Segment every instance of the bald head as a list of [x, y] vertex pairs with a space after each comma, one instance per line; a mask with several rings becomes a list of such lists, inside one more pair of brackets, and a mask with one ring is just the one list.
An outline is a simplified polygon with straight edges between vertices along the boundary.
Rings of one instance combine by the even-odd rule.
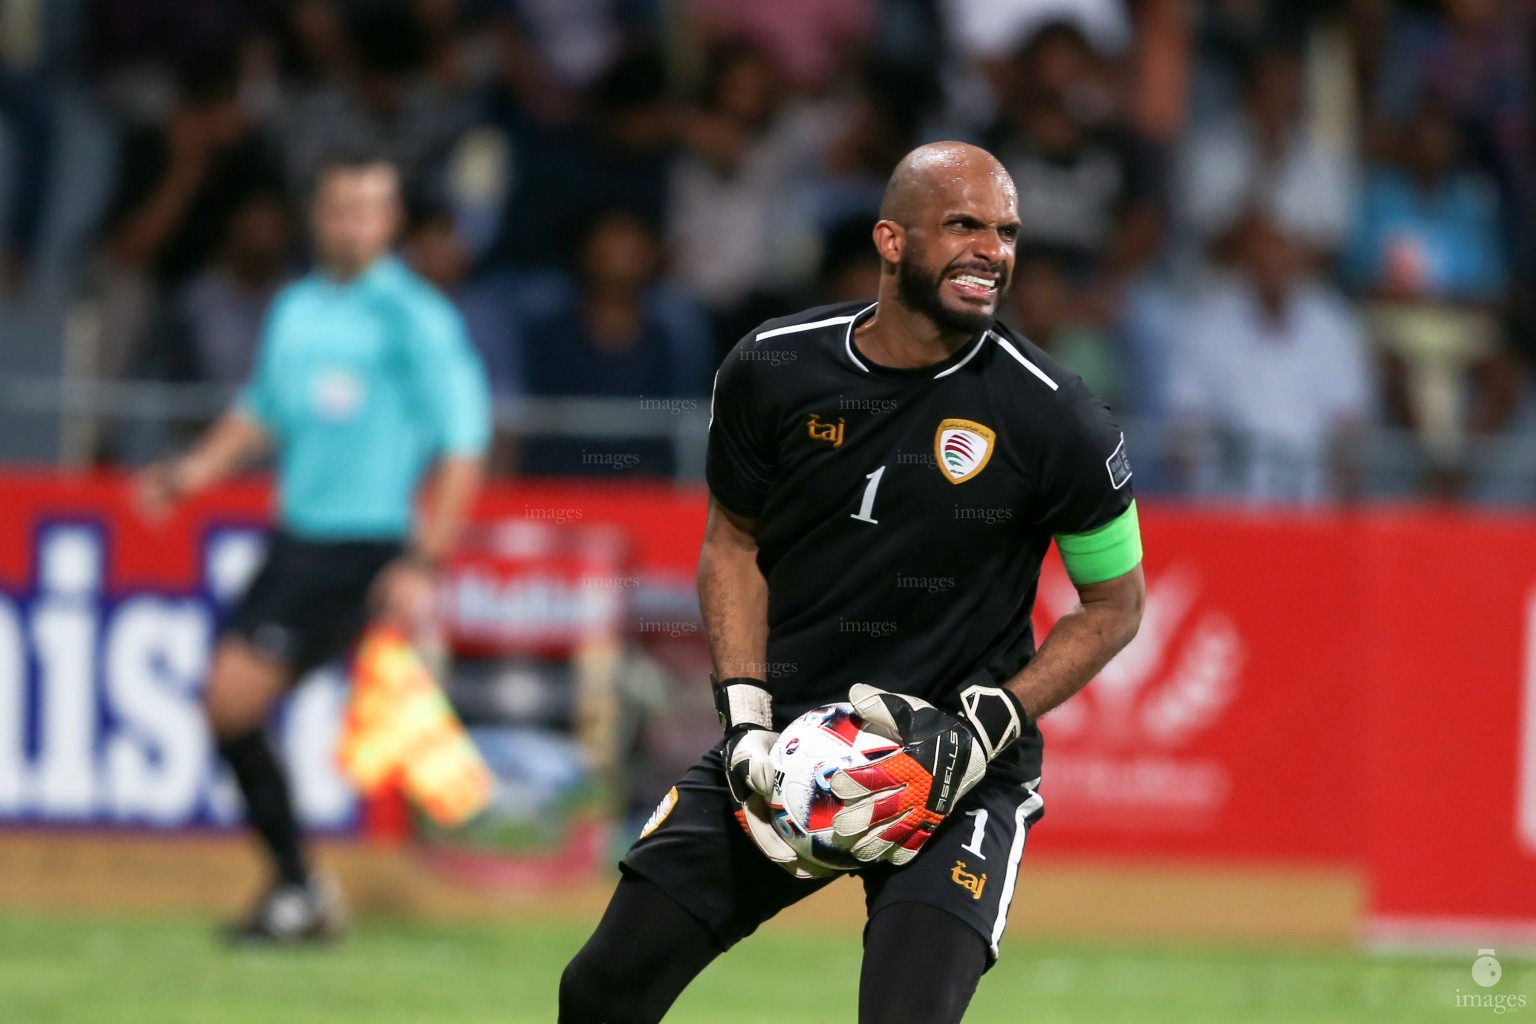
[[963, 142], [949, 141], [923, 145], [910, 152], [900, 161], [888, 181], [879, 214], [882, 220], [889, 220], [908, 228], [919, 222], [928, 204], [949, 205], [978, 191], [1000, 191], [1011, 205], [1016, 205], [1016, 188], [1008, 172], [994, 156], [982, 148]]
[[903, 157], [890, 178], [872, 240], [883, 264], [879, 297], [886, 310], [900, 309], [924, 319], [956, 345], [987, 327], [996, 315], [1011, 280], [1020, 231], [1017, 191], [1010, 176], [997, 159], [983, 149], [957, 141], [922, 146]]

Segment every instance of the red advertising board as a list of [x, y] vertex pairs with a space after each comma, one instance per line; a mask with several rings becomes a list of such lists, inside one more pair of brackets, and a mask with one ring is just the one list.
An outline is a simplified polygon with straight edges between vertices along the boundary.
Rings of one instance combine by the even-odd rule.
[[1372, 930], [1385, 939], [1464, 932], [1469, 941], [1488, 946], [1504, 932], [1526, 943], [1536, 942], [1536, 527], [1528, 517], [1469, 519], [1451, 516], [1378, 516], [1362, 529], [1367, 563], [1359, 589], [1368, 621], [1361, 640], [1368, 674], [1361, 678], [1362, 856], [1370, 866]]
[[[1380, 510], [1310, 516], [1148, 506], [1142, 509], [1149, 599], [1141, 635], [1087, 690], [1044, 720], [1046, 820], [1036, 854], [1360, 866], [1369, 873], [1373, 920], [1381, 931], [1536, 928], [1536, 519]], [[130, 511], [123, 479], [10, 473], [0, 485], [0, 821], [175, 826], [229, 821], [234, 795], [216, 781], [195, 703], [219, 597], [236, 587], [258, 551], [268, 492], [259, 485], [239, 485], [198, 500], [165, 524], [144, 524]], [[705, 519], [702, 491], [657, 486], [519, 482], [492, 489], [476, 514], [484, 521], [622, 534], [622, 560], [598, 560], [645, 588], [686, 596]], [[348, 828], [355, 804], [327, 766], [311, 763], [296, 770], [312, 822]], [[338, 686], [289, 711], [295, 750], [310, 749], [335, 715]], [[1037, 617], [1042, 632], [1076, 597], [1053, 560], [1042, 581]]]
[[[1140, 634], [1086, 690], [1041, 721], [1047, 742], [1042, 790], [1048, 808], [1038, 852], [1261, 858], [1319, 862], [1345, 859], [1358, 847], [1359, 647], [1354, 641], [1359, 613], [1350, 598], [1352, 527], [1337, 520], [1260, 519], [1150, 508], [1142, 513], [1148, 598]], [[1040, 635], [1077, 597], [1053, 558], [1043, 579], [1036, 614]]]

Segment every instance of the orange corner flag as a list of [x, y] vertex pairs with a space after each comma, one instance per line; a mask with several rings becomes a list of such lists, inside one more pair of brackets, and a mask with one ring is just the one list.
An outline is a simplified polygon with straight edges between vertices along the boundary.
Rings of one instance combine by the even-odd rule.
[[339, 763], [363, 793], [371, 795], [390, 784], [399, 784], [408, 798], [441, 825], [454, 828], [485, 809], [492, 797], [493, 777], [408, 637], [396, 628], [376, 625], [363, 636], [354, 660], [351, 695], [338, 752]]

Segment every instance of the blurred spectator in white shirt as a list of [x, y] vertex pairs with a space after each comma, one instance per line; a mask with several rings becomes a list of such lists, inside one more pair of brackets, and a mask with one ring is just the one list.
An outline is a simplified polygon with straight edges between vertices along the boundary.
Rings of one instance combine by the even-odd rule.
[[1174, 417], [1187, 431], [1194, 492], [1259, 501], [1314, 502], [1348, 489], [1351, 483], [1337, 459], [1353, 428], [1371, 418], [1374, 408], [1372, 377], [1364, 333], [1343, 297], [1310, 273], [1304, 249], [1261, 213], [1242, 217], [1224, 241], [1231, 271], [1218, 274], [1192, 302], [1172, 353], [1170, 401]]
[[1129, 46], [1132, 34], [1130, 21], [1123, 0], [944, 0], [943, 4], [949, 27], [950, 38], [962, 57], [985, 61], [1005, 59], [1040, 29], [1051, 23], [1071, 24], [1102, 54], [1119, 54]]
[[808, 282], [818, 247], [815, 218], [814, 164], [833, 126], [823, 107], [786, 101], [778, 68], [768, 52], [750, 43], [729, 43], [712, 51], [699, 106], [685, 116], [686, 151], [672, 177], [670, 239], [676, 276], [709, 309], [722, 336], [734, 339], [771, 314], [758, 309], [765, 294], [780, 295]]
[[1352, 223], [1356, 173], [1352, 155], [1324, 139], [1306, 120], [1303, 64], [1296, 54], [1277, 49], [1255, 54], [1244, 71], [1241, 110], [1196, 132], [1188, 145], [1178, 189], [1182, 219], [1203, 246], [1228, 229], [1249, 209], [1258, 209], [1295, 239], [1324, 256], [1339, 249]]

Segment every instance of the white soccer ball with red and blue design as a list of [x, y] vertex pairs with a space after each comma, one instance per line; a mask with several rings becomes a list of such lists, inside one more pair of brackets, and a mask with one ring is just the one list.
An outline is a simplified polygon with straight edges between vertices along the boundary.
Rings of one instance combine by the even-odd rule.
[[899, 744], [866, 729], [865, 723], [849, 703], [834, 703], [805, 713], [786, 726], [772, 752], [777, 777], [769, 805], [771, 820], [777, 833], [806, 861], [841, 872], [862, 866], [850, 851], [869, 826], [877, 808], [868, 801], [855, 808], [832, 791], [832, 775], [840, 770], [867, 781], [872, 773], [883, 783], [886, 777], [880, 766], [903, 751]]

